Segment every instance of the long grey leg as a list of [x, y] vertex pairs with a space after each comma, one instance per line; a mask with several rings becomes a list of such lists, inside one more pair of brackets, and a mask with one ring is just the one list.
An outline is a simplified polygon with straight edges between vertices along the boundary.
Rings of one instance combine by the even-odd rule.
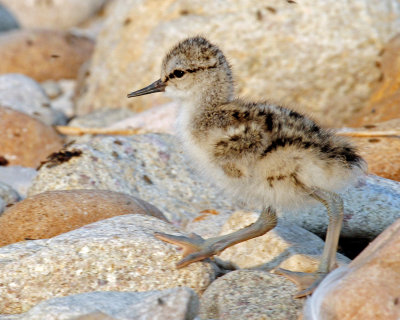
[[295, 298], [303, 297], [312, 293], [327, 274], [336, 267], [336, 254], [343, 218], [343, 202], [339, 195], [332, 192], [319, 189], [315, 189], [310, 195], [314, 198], [322, 203], [326, 208], [328, 213], [329, 221], [325, 243], [323, 252], [318, 270], [314, 273], [295, 272], [279, 268], [275, 270], [275, 273], [285, 276], [296, 283], [301, 290], [295, 296]]
[[342, 225], [343, 217], [343, 201], [339, 195], [335, 193], [318, 189], [310, 195], [322, 203], [326, 208], [328, 213], [329, 221], [326, 237], [325, 244], [322, 256], [318, 271], [323, 273], [327, 273], [335, 269], [336, 265], [336, 255], [340, 233]]
[[183, 259], [178, 262], [177, 267], [183, 267], [198, 260], [199, 261], [212, 256], [235, 244], [260, 236], [264, 234], [275, 227], [277, 223], [276, 211], [269, 207], [263, 210], [256, 222], [244, 228], [230, 234], [207, 239], [204, 239], [199, 236], [194, 234], [190, 237], [178, 236], [170, 235], [162, 233], [155, 233], [155, 236], [161, 240], [180, 246], [184, 249]]

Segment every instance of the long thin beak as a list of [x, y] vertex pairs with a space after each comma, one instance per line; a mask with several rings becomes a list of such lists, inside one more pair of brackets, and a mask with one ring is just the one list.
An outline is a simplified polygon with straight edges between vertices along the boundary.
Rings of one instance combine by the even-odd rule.
[[160, 79], [159, 79], [148, 86], [144, 88], [137, 91], [132, 92], [127, 95], [128, 98], [135, 97], [148, 94], [159, 92], [164, 92], [165, 90], [166, 84]]

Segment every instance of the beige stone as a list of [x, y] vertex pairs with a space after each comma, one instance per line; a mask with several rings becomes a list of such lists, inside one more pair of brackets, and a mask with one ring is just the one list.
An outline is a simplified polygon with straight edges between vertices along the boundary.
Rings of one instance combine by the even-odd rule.
[[320, 319], [333, 320], [399, 320], [400, 314], [400, 219], [394, 223], [378, 237], [355, 259], [345, 268], [338, 270], [323, 281], [307, 305], [307, 311], [305, 319], [314, 320]]
[[91, 57], [94, 45], [93, 41], [85, 37], [78, 36], [68, 32], [52, 30], [32, 30], [23, 29], [0, 34], [0, 74], [7, 73], [20, 73], [28, 76], [38, 81], [65, 79], [76, 78], [81, 65]]
[[116, 108], [127, 105], [138, 111], [166, 101], [161, 93], [127, 100], [126, 94], [151, 83], [159, 78], [161, 61], [167, 50], [178, 41], [188, 36], [202, 34], [220, 46], [233, 66], [239, 95], [257, 99], [268, 99], [291, 105], [303, 107], [324, 123], [338, 126], [344, 121], [349, 121], [355, 110], [359, 109], [369, 97], [371, 85], [377, 82], [380, 74], [375, 62], [380, 51], [386, 42], [400, 29], [400, 8], [396, 0], [367, 0], [352, 2], [342, 0], [312, 1], [269, 1], [245, 0], [230, 2], [205, 0], [189, 1], [185, 0], [147, 1], [125, 0], [117, 3], [111, 12], [98, 39], [84, 94], [79, 99], [77, 112], [81, 114], [106, 106]]
[[[315, 272], [318, 267], [323, 249], [324, 243], [319, 237], [304, 229], [295, 225], [279, 223], [278, 226], [264, 235], [235, 245], [223, 251], [219, 256], [222, 260], [229, 260], [239, 267], [242, 268], [261, 267], [266, 270], [270, 270], [279, 267], [293, 271], [304, 272]], [[253, 223], [257, 220], [258, 214], [251, 212], [244, 212], [238, 211], [233, 214], [225, 224], [221, 231], [221, 235], [233, 232]], [[337, 254], [337, 259], [340, 265], [345, 265], [351, 261], [341, 254]]]
[[167, 220], [162, 213], [157, 208], [142, 200], [125, 194], [104, 190], [62, 190], [46, 192], [25, 199], [9, 208], [0, 216], [0, 246], [25, 240], [33, 240], [49, 238], [76, 229], [88, 224], [115, 216], [126, 214], [141, 214], [154, 216], [167, 222]]
[[202, 296], [200, 303], [200, 318], [205, 319], [234, 320], [296, 320], [301, 313], [303, 303], [303, 299], [293, 299], [293, 295], [296, 293], [296, 286], [287, 279], [283, 277], [262, 271], [239, 270], [231, 272], [224, 276], [219, 278], [210, 285]]
[[23, 113], [7, 108], [0, 107], [0, 126], [2, 134], [0, 141], [0, 156], [4, 161], [3, 165], [18, 165], [30, 167], [36, 167], [52, 153], [58, 151], [62, 146], [62, 139], [53, 128]]
[[198, 262], [178, 270], [175, 265], [182, 257], [181, 253], [173, 246], [155, 238], [154, 231], [178, 235], [181, 234], [175, 227], [154, 217], [135, 214], [118, 216], [94, 223], [47, 240], [26, 241], [0, 248], [0, 313], [22, 313], [42, 301], [52, 298], [93, 291], [141, 291], [159, 290], [181, 286], [192, 288], [197, 293], [202, 293], [215, 278], [215, 272], [211, 264], [206, 262]]

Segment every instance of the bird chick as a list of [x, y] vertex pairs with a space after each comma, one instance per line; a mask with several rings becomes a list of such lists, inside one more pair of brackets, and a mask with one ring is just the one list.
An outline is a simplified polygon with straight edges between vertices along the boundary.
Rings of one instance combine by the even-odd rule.
[[365, 170], [365, 163], [348, 141], [318, 126], [314, 121], [295, 111], [268, 102], [256, 103], [235, 98], [231, 67], [220, 49], [203, 37], [192, 37], [178, 43], [165, 57], [162, 64], [161, 78], [143, 89], [130, 93], [128, 98], [162, 91], [180, 103], [177, 125], [180, 139], [194, 166], [234, 197], [259, 205], [262, 209], [260, 216], [254, 224], [228, 235], [205, 239], [197, 235], [186, 237], [157, 233], [156, 237], [164, 241], [178, 245], [184, 249], [183, 258], [176, 266], [181, 267], [214, 255], [235, 244], [264, 234], [277, 225], [276, 211], [298, 208], [316, 199], [326, 207], [329, 219], [326, 241], [320, 264], [316, 273], [308, 274], [279, 269], [274, 272], [288, 277], [297, 283], [301, 291], [295, 297], [311, 294], [324, 276], [336, 267], [336, 253], [343, 217], [343, 203], [336, 191], [355, 182]]

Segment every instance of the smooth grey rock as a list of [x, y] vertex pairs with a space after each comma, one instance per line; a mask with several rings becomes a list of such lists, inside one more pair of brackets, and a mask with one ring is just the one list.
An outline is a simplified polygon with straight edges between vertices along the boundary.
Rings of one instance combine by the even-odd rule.
[[215, 280], [207, 289], [202, 296], [200, 302], [200, 309], [199, 316], [203, 319], [207, 319], [211, 318], [221, 320], [261, 320], [297, 320], [301, 312], [304, 301], [301, 299], [293, 299], [293, 295], [297, 292], [296, 286], [286, 278], [263, 271], [241, 270], [231, 272], [226, 275]]
[[[88, 319], [90, 315], [94, 315], [97, 313], [119, 320], [193, 320], [198, 311], [199, 302], [195, 292], [189, 288], [185, 287], [180, 287], [159, 291], [137, 292], [118, 292], [114, 291], [106, 292], [91, 292], [50, 299], [38, 304], [27, 312], [19, 315], [16, 319], [21, 320], [61, 320], [84, 319], [86, 314]], [[97, 316], [90, 319], [97, 319]]]
[[99, 137], [90, 138], [87, 143], [77, 143], [69, 146], [67, 150], [77, 150], [82, 152], [80, 155], [58, 165], [51, 164], [42, 166], [29, 191], [30, 195], [50, 190], [73, 189], [105, 189], [130, 194], [151, 203], [160, 209], [171, 222], [179, 224], [196, 217], [202, 210], [213, 209], [223, 212], [233, 210], [232, 201], [209, 182], [203, 180], [188, 164], [183, 155], [177, 137], [165, 134], [146, 134], [127, 137]]
[[155, 231], [179, 235], [181, 233], [173, 226], [156, 218], [136, 214], [134, 215], [123, 215], [100, 221], [46, 240], [26, 241], [6, 246], [0, 248], [0, 284], [0, 313], [15, 314], [25, 312], [38, 303], [51, 298], [93, 291], [140, 291], [161, 290], [181, 286], [188, 286], [198, 293], [202, 293], [215, 278], [215, 270], [211, 263], [203, 262], [195, 263], [180, 269], [176, 269], [176, 262], [181, 259], [181, 253], [173, 246], [154, 237]]
[[[400, 217], [400, 183], [396, 181], [391, 180], [372, 175], [369, 175], [357, 185], [344, 192], [340, 193], [344, 201], [344, 217], [343, 226], [341, 234], [342, 237], [363, 238], [373, 239]], [[298, 212], [287, 212], [282, 219], [289, 223], [293, 223], [321, 236], [325, 234], [328, 223], [328, 217], [325, 207], [320, 204], [312, 208]]]
[[67, 121], [65, 117], [61, 112], [52, 109], [50, 101], [40, 84], [34, 80], [22, 74], [4, 74], [0, 76], [0, 106], [7, 107], [25, 113], [39, 120], [48, 125], [63, 124]]
[[105, 2], [105, 0], [87, 0], [83, 1], [77, 0], [70, 0], [66, 1], [62, 0], [40, 1], [28, 1], [2, 0], [2, 3], [7, 6], [18, 19], [21, 25], [26, 28], [38, 28], [61, 29], [67, 29], [83, 22], [94, 14]]
[[20, 200], [20, 196], [19, 196], [18, 192], [8, 185], [0, 181], [0, 214], [2, 213], [7, 205], [10, 205], [15, 203]]
[[53, 109], [63, 113], [69, 118], [75, 117], [74, 102], [74, 93], [76, 85], [76, 80], [72, 79], [64, 79], [56, 81], [57, 85], [61, 90], [61, 95], [55, 98], [51, 102]]
[[14, 29], [18, 29], [19, 27], [18, 21], [16, 19], [6, 7], [0, 3], [0, 32], [2, 32]]
[[52, 80], [48, 80], [46, 81], [40, 83], [40, 84], [43, 89], [48, 97], [49, 98], [53, 100], [54, 99], [60, 96], [63, 92], [61, 87], [57, 81]]
[[34, 178], [37, 174], [36, 170], [32, 168], [19, 166], [0, 166], [0, 181], [8, 185], [18, 192], [21, 198], [25, 198]]

